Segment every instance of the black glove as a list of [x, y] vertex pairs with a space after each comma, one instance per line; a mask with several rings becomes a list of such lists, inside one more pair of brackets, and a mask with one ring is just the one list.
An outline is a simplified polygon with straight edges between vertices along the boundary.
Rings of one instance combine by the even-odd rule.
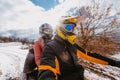
[[120, 68], [120, 61], [115, 61], [115, 66]]
[[39, 71], [39, 73], [38, 78], [39, 76], [38, 80], [55, 80], [55, 76], [54, 75], [51, 71], [47, 70], [45, 71]]

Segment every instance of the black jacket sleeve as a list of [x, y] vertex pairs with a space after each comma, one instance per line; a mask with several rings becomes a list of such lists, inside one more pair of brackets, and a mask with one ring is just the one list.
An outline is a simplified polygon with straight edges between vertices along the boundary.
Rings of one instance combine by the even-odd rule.
[[[98, 59], [101, 60], [108, 62], [108, 65], [115, 66], [120, 68], [120, 61], [114, 60], [110, 58], [106, 57], [96, 53], [87, 52], [87, 56], [93, 57]], [[86, 53], [85, 49], [82, 48], [76, 44], [75, 43], [75, 47], [83, 53], [85, 54]]]
[[40, 70], [39, 75], [39, 79], [37, 80], [55, 80], [56, 76], [54, 73], [56, 72], [54, 72], [55, 68], [55, 58], [54, 51], [47, 45], [46, 45], [43, 52], [41, 57], [40, 60], [40, 66], [37, 68]]
[[109, 64], [107, 65], [115, 66], [120, 68], [120, 61], [115, 60], [101, 55], [96, 53], [92, 53], [88, 52], [88, 55], [94, 57], [108, 62]]

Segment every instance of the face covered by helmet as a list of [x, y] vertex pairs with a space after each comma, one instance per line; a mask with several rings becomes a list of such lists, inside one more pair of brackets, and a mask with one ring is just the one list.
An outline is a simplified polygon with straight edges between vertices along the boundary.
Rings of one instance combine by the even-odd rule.
[[39, 28], [39, 32], [42, 37], [44, 40], [45, 41], [51, 40], [51, 39], [53, 35], [53, 30], [51, 25], [47, 23], [42, 24]]
[[67, 41], [71, 44], [74, 44], [76, 41], [76, 35], [74, 33], [74, 27], [75, 29], [77, 22], [76, 24], [76, 20], [79, 18], [75, 17], [67, 17], [63, 19], [60, 23], [61, 23], [59, 27], [57, 27], [57, 35], [63, 39]]

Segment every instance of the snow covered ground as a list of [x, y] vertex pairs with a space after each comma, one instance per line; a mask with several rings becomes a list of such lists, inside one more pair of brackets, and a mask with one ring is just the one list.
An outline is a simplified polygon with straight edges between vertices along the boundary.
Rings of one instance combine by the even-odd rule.
[[19, 77], [22, 71], [24, 62], [26, 55], [28, 52], [28, 50], [22, 50], [21, 48], [22, 44], [21, 43], [17, 43], [13, 42], [11, 43], [0, 43], [0, 80], [5, 80], [9, 78], [12, 78]]
[[[22, 44], [17, 42], [13, 42], [11, 43], [0, 43], [0, 80], [8, 80], [9, 78], [13, 79], [12, 78], [20, 77], [20, 75], [22, 71], [24, 63], [25, 58], [28, 52], [28, 49], [23, 50], [22, 48], [21, 50]], [[86, 70], [85, 71], [85, 76], [88, 77], [89, 80], [111, 80], [106, 78], [101, 77], [96, 74], [93, 73]], [[116, 55], [112, 56], [120, 60], [120, 54]], [[116, 79], [119, 80], [120, 80], [120, 76], [119, 78]], [[111, 66], [109, 67], [108, 65], [109, 69]], [[108, 69], [107, 67], [106, 69]], [[119, 73], [120, 75], [120, 72]]]

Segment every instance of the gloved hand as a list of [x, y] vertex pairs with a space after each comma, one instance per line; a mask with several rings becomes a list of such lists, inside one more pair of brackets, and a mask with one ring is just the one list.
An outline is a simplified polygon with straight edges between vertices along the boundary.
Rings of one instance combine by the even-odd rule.
[[120, 68], [120, 61], [115, 61], [115, 66]]
[[47, 70], [45, 71], [39, 71], [39, 73], [38, 78], [39, 76], [38, 80], [56, 80], [55, 77], [55, 76], [51, 71]]

